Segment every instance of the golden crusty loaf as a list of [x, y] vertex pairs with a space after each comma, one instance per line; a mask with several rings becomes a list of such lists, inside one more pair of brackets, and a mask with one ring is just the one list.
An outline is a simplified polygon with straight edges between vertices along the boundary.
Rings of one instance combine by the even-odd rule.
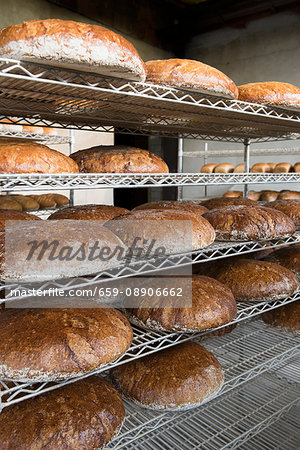
[[279, 327], [287, 331], [300, 335], [300, 301], [296, 301], [289, 304], [273, 310], [269, 311], [261, 316], [264, 322], [272, 326]]
[[231, 98], [235, 99], [238, 95], [238, 90], [234, 82], [223, 73], [213, 67], [207, 65], [198, 61], [186, 59], [168, 59], [166, 60], [154, 60], [146, 62], [147, 76], [147, 81], [158, 84], [196, 91], [203, 93], [220, 97]]
[[140, 205], [133, 209], [133, 211], [149, 209], [173, 210], [186, 211], [197, 215], [201, 215], [209, 210], [201, 205], [195, 203], [191, 201], [167, 201], [163, 200], [161, 201], [151, 202]]
[[117, 391], [106, 381], [97, 376], [93, 376], [65, 386], [55, 390], [17, 404], [12, 408], [5, 408], [0, 416], [0, 441], [2, 449], [25, 449], [29, 450], [46, 449], [85, 449], [102, 448], [120, 431], [125, 415], [125, 409], [121, 398]]
[[[160, 296], [150, 298], [144, 297], [141, 298], [139, 308], [128, 308], [124, 312], [129, 321], [143, 328], [157, 330], [187, 332], [200, 331], [218, 327], [231, 321], [235, 318], [237, 310], [235, 301], [231, 291], [225, 286], [213, 279], [203, 276], [197, 275], [193, 275], [192, 280], [192, 306], [184, 308], [173, 307], [174, 303], [174, 298], [164, 299], [172, 307], [161, 307], [163, 303]], [[175, 286], [174, 280], [170, 279], [163, 285], [169, 289]], [[152, 307], [143, 307], [143, 305], [149, 305], [151, 301]]]
[[55, 193], [49, 193], [51, 194], [46, 194], [55, 201], [57, 207], [60, 207], [68, 205], [70, 201], [68, 197], [64, 195]]
[[168, 173], [169, 171], [167, 164], [158, 156], [146, 150], [121, 145], [119, 146], [98, 146], [76, 152], [71, 155], [71, 158], [78, 164], [80, 172], [85, 173]]
[[291, 236], [296, 230], [294, 222], [284, 213], [273, 208], [267, 208], [259, 206], [241, 206], [229, 206], [212, 210], [202, 216], [209, 221], [215, 230], [216, 234], [216, 240], [227, 241], [267, 240]]
[[243, 101], [278, 106], [300, 108], [300, 88], [288, 83], [276, 82], [257, 82], [255, 83], [249, 83], [244, 85], [238, 86], [238, 99]]
[[243, 192], [241, 191], [228, 191], [224, 193], [222, 197], [227, 198], [238, 198], [243, 197]]
[[248, 194], [248, 199], [256, 201], [258, 201], [260, 198], [261, 193], [258, 191], [249, 191]]
[[214, 241], [215, 233], [213, 228], [208, 221], [201, 216], [197, 216], [187, 211], [165, 210], [153, 209], [155, 210], [144, 210], [134, 211], [129, 214], [121, 215], [104, 224], [112, 231], [124, 242], [127, 247], [131, 248], [138, 238], [137, 246], [144, 250], [140, 255], [145, 255], [153, 239], [155, 241], [151, 251], [151, 256], [157, 256], [158, 249], [161, 248], [165, 251], [160, 255], [187, 252], [206, 247]]
[[230, 261], [226, 261], [222, 264], [210, 265], [207, 270], [203, 267], [201, 271], [214, 278], [229, 287], [237, 301], [246, 301], [250, 300], [257, 301], [271, 301], [280, 299], [294, 294], [297, 290], [299, 285], [299, 281], [294, 273], [288, 269], [275, 263], [239, 258], [237, 260], [231, 259]]
[[300, 230], [300, 199], [298, 200], [288, 200], [280, 199], [282, 200], [277, 200], [269, 203], [266, 205], [270, 208], [274, 208], [284, 213], [289, 217], [292, 219], [295, 224], [297, 230]]
[[69, 67], [73, 69], [86, 70], [97, 73], [140, 81], [145, 81], [145, 66], [133, 45], [120, 35], [99, 25], [93, 25], [66, 20], [52, 19], [45, 20], [34, 20], [7, 27], [0, 31], [0, 55], [4, 57], [39, 62], [56, 66]]
[[3, 210], [22, 211], [23, 208], [22, 207], [21, 203], [17, 202], [18, 201], [12, 198], [8, 195], [3, 195], [1, 196], [0, 197], [0, 209]]
[[214, 169], [214, 173], [233, 173], [234, 171], [234, 166], [232, 164], [228, 163], [220, 163], [222, 164], [218, 164]]
[[224, 374], [221, 366], [213, 354], [195, 342], [187, 342], [116, 367], [111, 370], [111, 377], [119, 392], [127, 399], [143, 407], [158, 410], [180, 410], [189, 409], [200, 405], [214, 397], [222, 387], [224, 380]]
[[78, 172], [78, 166], [72, 159], [65, 155], [44, 145], [31, 142], [0, 142], [0, 173], [74, 173]]
[[201, 205], [204, 206], [210, 210], [220, 208], [227, 206], [244, 205], [255, 205], [259, 206], [259, 203], [255, 201], [246, 198], [234, 197], [233, 198], [227, 197], [217, 197], [215, 198], [209, 199], [201, 202]]
[[98, 220], [107, 221], [121, 214], [129, 213], [130, 211], [125, 208], [118, 207], [110, 205], [99, 205], [89, 204], [87, 205], [80, 205], [68, 207], [63, 208], [55, 212], [48, 217], [48, 219], [53, 220], [63, 219], [84, 220]]
[[264, 260], [276, 263], [287, 268], [296, 274], [300, 281], [300, 244], [296, 244], [287, 247], [278, 249], [264, 257]]
[[203, 173], [213, 173], [214, 170], [216, 166], [216, 164], [206, 164], [202, 166], [200, 172]]
[[264, 201], [268, 202], [276, 200], [278, 197], [278, 192], [276, 191], [268, 190], [270, 191], [267, 190], [263, 191], [262, 191], [259, 198], [260, 201]]
[[6, 221], [25, 220], [41, 220], [40, 218], [32, 214], [31, 214], [21, 211], [4, 210], [0, 210], [0, 229], [2, 232], [5, 228]]
[[300, 201], [300, 192], [294, 191], [281, 191], [278, 196], [278, 201], [279, 199], [288, 200], [292, 200], [299, 199]]
[[270, 172], [270, 167], [268, 163], [255, 163], [251, 168], [251, 172], [254, 173], [266, 173]]
[[44, 381], [57, 380], [82, 375], [114, 360], [125, 352], [131, 344], [133, 332], [126, 318], [118, 311], [111, 308], [100, 307], [84, 309], [61, 308], [31, 309], [22, 308], [16, 309], [6, 309], [0, 316], [0, 337], [1, 342], [0, 357], [0, 378], [25, 381]]
[[20, 195], [9, 195], [9, 197], [18, 202], [21, 206], [23, 211], [29, 211], [38, 210], [39, 208], [39, 203], [34, 199], [28, 196]]
[[239, 165], [238, 163], [234, 169], [234, 173], [245, 173], [245, 165], [244, 163], [240, 163]]
[[295, 163], [293, 167], [294, 171], [294, 172], [299, 173], [300, 171], [300, 162], [296, 162], [298, 163]]
[[292, 164], [284, 162], [282, 162], [277, 164], [273, 170], [274, 173], [287, 173], [291, 172], [293, 167]]

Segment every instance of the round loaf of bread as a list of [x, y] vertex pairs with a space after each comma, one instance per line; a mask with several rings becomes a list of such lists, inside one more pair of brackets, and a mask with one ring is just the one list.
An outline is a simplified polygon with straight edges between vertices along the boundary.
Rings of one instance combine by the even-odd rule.
[[251, 171], [253, 173], [266, 173], [270, 172], [270, 169], [269, 164], [265, 163], [257, 163], [252, 166]]
[[169, 171], [167, 164], [160, 157], [149, 151], [127, 146], [123, 146], [98, 146], [76, 152], [71, 154], [71, 158], [78, 164], [80, 173], [168, 173]]
[[222, 367], [214, 355], [195, 342], [186, 342], [116, 367], [111, 370], [111, 377], [116, 387], [123, 396], [130, 401], [143, 407], [158, 410], [186, 410], [200, 405], [215, 397], [223, 385], [224, 377]]
[[278, 196], [278, 200], [282, 199], [283, 200], [295, 200], [299, 199], [300, 201], [300, 192], [294, 191], [283, 191], [285, 192], [280, 192]]
[[140, 205], [133, 209], [133, 211], [142, 210], [150, 210], [154, 209], [167, 210], [171, 210], [186, 211], [192, 213], [196, 215], [201, 215], [208, 211], [208, 209], [201, 205], [195, 203], [191, 201], [167, 201], [163, 200], [161, 201], [151, 202]]
[[300, 230], [300, 199], [298, 200], [277, 200], [273, 202], [268, 203], [267, 207], [272, 208], [274, 208], [284, 213], [289, 217], [292, 219], [295, 224], [297, 230]]
[[207, 164], [203, 165], [200, 171], [202, 173], [213, 173], [214, 170], [216, 166], [216, 164]]
[[288, 331], [300, 335], [300, 301], [295, 301], [279, 308], [269, 311], [262, 315], [263, 321], [271, 326], [280, 327], [286, 331]]
[[145, 66], [133, 45], [120, 35], [99, 25], [94, 25], [66, 20], [52, 19], [45, 20], [34, 20], [0, 29], [0, 56], [8, 58], [35, 62], [74, 69], [85, 70], [106, 75], [125, 78], [130, 80], [145, 81]]
[[78, 166], [71, 158], [55, 150], [53, 150], [44, 145], [31, 142], [0, 142], [0, 173], [74, 173], [78, 172]]
[[243, 197], [243, 192], [239, 191], [228, 191], [223, 194], [224, 199], [225, 198], [238, 198]]
[[25, 220], [41, 220], [40, 218], [32, 214], [31, 214], [21, 211], [1, 210], [0, 211], [0, 229], [2, 232], [5, 228], [6, 221]]
[[[221, 326], [231, 321], [235, 318], [237, 310], [235, 300], [231, 291], [225, 286], [213, 279], [205, 276], [193, 275], [192, 280], [192, 306], [184, 308], [170, 307], [162, 307], [162, 302], [161, 296], [151, 297], [151, 300], [146, 296], [141, 298], [139, 308], [134, 308], [126, 309], [124, 313], [130, 322], [146, 329], [167, 331], [188, 332], [201, 331]], [[163, 285], [169, 289], [174, 286], [174, 280], [170, 279], [169, 283]], [[174, 299], [170, 298], [163, 301], [170, 302], [170, 305], [174, 305]], [[144, 305], [148, 306], [151, 302], [152, 308], [142, 306]]]
[[294, 172], [299, 173], [300, 171], [300, 162], [296, 162], [298, 163], [295, 163], [293, 167], [294, 171]]
[[66, 207], [59, 210], [50, 215], [47, 219], [54, 220], [62, 219], [83, 220], [96, 220], [107, 221], [121, 214], [125, 214], [131, 212], [125, 208], [118, 207], [110, 205], [98, 205], [90, 204], [88, 205], [81, 205]]
[[234, 169], [234, 173], [245, 173], [245, 164], [243, 163], [241, 163], [237, 165]]
[[[129, 214], [119, 216], [106, 223], [105, 226], [112, 230], [125, 244], [129, 248], [133, 248], [134, 244], [141, 249], [140, 256], [146, 256], [151, 242], [155, 243], [151, 249], [151, 256], [161, 256], [178, 253], [189, 252], [206, 247], [214, 241], [215, 235], [214, 229], [207, 220], [200, 215], [198, 216], [187, 211], [167, 210], [153, 209], [155, 210], [144, 210], [134, 211]], [[163, 249], [162, 254], [158, 250]]]
[[233, 99], [237, 98], [238, 94], [238, 90], [234, 82], [223, 73], [215, 68], [195, 60], [181, 59], [156, 60], [146, 61], [147, 81], [152, 83], [200, 92], [206, 94]]
[[22, 205], [10, 196], [8, 195], [3, 195], [1, 196], [0, 197], [0, 210], [23, 211], [22, 210]]
[[261, 193], [258, 191], [249, 191], [248, 194], [248, 199], [256, 201], [258, 201], [260, 198]]
[[125, 409], [121, 398], [117, 391], [109, 383], [97, 376], [93, 376], [51, 391], [31, 399], [18, 403], [11, 408], [5, 408], [0, 416], [0, 441], [2, 449], [25, 449], [29, 450], [40, 449], [85, 449], [102, 448], [120, 431], [125, 415]]
[[278, 249], [274, 251], [268, 255], [264, 257], [264, 260], [279, 264], [287, 268], [293, 272], [297, 275], [300, 281], [300, 244], [296, 244], [287, 247]]
[[209, 221], [215, 230], [216, 234], [216, 240], [223, 241], [237, 241], [260, 240], [268, 240], [280, 238], [285, 238], [291, 236], [296, 230], [294, 222], [288, 216], [282, 212], [274, 209], [251, 205], [247, 206], [239, 205], [241, 206], [230, 206], [212, 210], [202, 216]]
[[234, 198], [220, 197], [216, 197], [218, 198], [214, 198], [206, 200], [201, 202], [201, 205], [206, 207], [206, 208], [210, 210], [215, 209], [222, 208], [226, 206], [247, 205], [255, 205], [259, 206], [259, 203], [255, 201], [245, 198]]
[[234, 166], [232, 164], [228, 163], [222, 163], [218, 165], [214, 168], [214, 173], [233, 173], [234, 171]]
[[262, 191], [262, 192], [259, 199], [260, 201], [264, 201], [268, 202], [276, 200], [278, 197], [278, 192], [276, 191], [269, 191], [265, 190], [267, 191]]
[[243, 101], [283, 107], [290, 107], [299, 109], [300, 105], [300, 88], [288, 83], [279, 82], [275, 82], [262, 82], [250, 83], [238, 86], [238, 99]]
[[28, 309], [24, 308], [14, 309], [6, 309], [0, 316], [0, 338], [1, 342], [0, 357], [0, 378], [23, 381], [49, 381], [77, 377], [114, 360], [123, 354], [130, 346], [133, 336], [132, 330], [126, 318], [116, 309], [101, 307], [97, 308], [79, 309], [65, 308]]
[[224, 261], [224, 263], [209, 267], [208, 274], [231, 289], [236, 301], [273, 301], [287, 297], [295, 293], [299, 287], [299, 282], [295, 274], [288, 269], [275, 263], [255, 260], [238, 258], [237, 260]]
[[274, 173], [287, 173], [291, 172], [291, 171], [293, 167], [290, 163], [282, 162], [283, 163], [278, 163], [273, 170]]

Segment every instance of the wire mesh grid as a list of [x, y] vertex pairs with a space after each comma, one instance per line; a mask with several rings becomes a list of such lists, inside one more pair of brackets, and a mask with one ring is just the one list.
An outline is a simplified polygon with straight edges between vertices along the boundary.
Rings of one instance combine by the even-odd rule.
[[71, 126], [76, 128], [97, 130], [104, 127], [106, 131], [113, 131], [112, 126], [117, 127], [118, 131], [148, 134], [160, 134], [174, 136], [207, 138], [212, 137], [238, 142], [245, 138], [262, 139], [295, 138], [300, 131], [300, 117], [297, 111], [254, 104], [233, 100], [226, 100], [215, 97], [173, 88], [106, 77], [89, 73], [0, 58], [0, 114], [20, 117], [25, 118], [32, 124], [42, 124], [45, 120], [56, 126]]
[[70, 136], [59, 136], [59, 135], [34, 132], [20, 131], [7, 130], [3, 129], [5, 130], [0, 130], [0, 138], [9, 138], [21, 140], [32, 140], [44, 144], [52, 145], [59, 144], [65, 144], [70, 143]]

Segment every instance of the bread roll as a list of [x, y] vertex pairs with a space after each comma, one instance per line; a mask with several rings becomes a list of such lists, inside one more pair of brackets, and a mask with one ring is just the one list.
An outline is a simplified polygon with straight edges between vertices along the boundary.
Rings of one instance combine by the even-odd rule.
[[56, 207], [56, 203], [54, 199], [55, 198], [53, 198], [47, 194], [43, 194], [41, 195], [30, 195], [30, 197], [38, 202], [40, 209], [49, 209], [54, 208]]
[[72, 159], [55, 150], [53, 150], [44, 145], [31, 142], [20, 142], [16, 141], [2, 142], [0, 140], [0, 173], [74, 173], [78, 172], [78, 166]]
[[295, 163], [293, 167], [294, 171], [294, 172], [299, 173], [300, 171], [300, 162], [296, 162], [298, 163]]
[[268, 202], [276, 200], [279, 194], [277, 191], [262, 191], [262, 192], [259, 199], [260, 201], [264, 201]]
[[295, 226], [293, 221], [286, 215], [280, 211], [274, 209], [257, 206], [230, 206], [212, 210], [202, 216], [209, 221], [215, 230], [216, 234], [216, 240], [223, 241], [237, 241], [260, 240], [267, 240], [279, 238], [285, 238], [292, 235], [295, 231]]
[[296, 245], [291, 245], [287, 247], [278, 249], [272, 252], [268, 255], [264, 257], [264, 260], [279, 264], [294, 272], [297, 276], [300, 281], [300, 244], [294, 244]]
[[213, 227], [201, 216], [196, 216], [187, 211], [167, 210], [146, 210], [134, 211], [129, 214], [119, 216], [104, 224], [110, 229], [131, 249], [135, 242], [138, 238], [138, 245], [142, 250], [141, 255], [145, 256], [147, 253], [147, 249], [152, 241], [155, 240], [154, 245], [151, 251], [151, 256], [155, 255], [159, 248], [164, 249], [164, 254], [173, 254], [192, 251], [206, 247], [214, 241], [215, 235]]
[[[126, 309], [124, 313], [130, 322], [142, 328], [154, 330], [189, 332], [200, 331], [218, 327], [231, 321], [235, 318], [237, 310], [234, 298], [230, 290], [225, 286], [208, 277], [197, 275], [193, 275], [192, 282], [192, 307], [180, 308], [176, 307], [176, 299], [170, 297], [165, 300], [159, 296], [148, 298], [146, 296], [141, 298], [139, 308], [134, 308]], [[176, 286], [176, 280], [164, 281], [164, 287], [170, 288]], [[161, 307], [165, 304], [171, 307]], [[151, 303], [152, 307], [147, 307]], [[181, 282], [184, 282], [184, 278]]]
[[201, 202], [201, 205], [204, 206], [210, 210], [219, 208], [223, 208], [224, 206], [243, 205], [255, 205], [259, 206], [259, 203], [249, 199], [245, 198], [231, 198], [221, 197], [217, 197], [215, 198], [209, 199]]
[[125, 146], [97, 146], [91, 148], [79, 151], [71, 154], [71, 158], [78, 164], [80, 172], [85, 173], [168, 173], [169, 171], [167, 164], [158, 156], [146, 150]]
[[48, 217], [48, 219], [53, 220], [63, 219], [82, 220], [96, 220], [107, 221], [121, 214], [125, 214], [131, 212], [124, 208], [108, 205], [95, 205], [91, 204], [89, 205], [80, 205], [68, 207], [63, 208], [55, 212]]
[[249, 191], [248, 194], [248, 199], [256, 201], [258, 201], [260, 198], [261, 193], [256, 191]]
[[264, 314], [262, 314], [262, 318], [264, 322], [272, 326], [279, 327], [287, 331], [300, 335], [300, 301], [296, 301], [291, 303], [270, 311]]
[[130, 346], [133, 336], [132, 330], [126, 318], [118, 311], [111, 308], [101, 307], [85, 309], [59, 308], [28, 309], [24, 308], [14, 309], [6, 309], [0, 316], [0, 339], [1, 343], [0, 356], [0, 378], [22, 381], [48, 381], [64, 379], [82, 375], [114, 360], [124, 353]]
[[4, 196], [0, 196], [0, 209], [3, 210], [22, 211], [22, 205], [10, 196], [8, 195], [2, 195]]
[[196, 91], [206, 94], [233, 99], [237, 98], [238, 94], [238, 90], [234, 82], [226, 75], [215, 68], [194, 60], [175, 58], [177, 59], [158, 60], [154, 60], [146, 62], [147, 77], [147, 81], [153, 83], [158, 84]]
[[0, 231], [3, 231], [5, 228], [6, 221], [25, 220], [41, 220], [40, 218], [32, 214], [29, 214], [25, 212], [21, 211], [1, 210], [0, 211]]
[[243, 163], [241, 163], [237, 165], [234, 170], [234, 173], [245, 173], [245, 164]]
[[276, 166], [276, 163], [270, 162], [268, 163], [267, 163], [269, 167], [269, 172], [273, 173]]
[[252, 166], [251, 171], [253, 173], [266, 173], [270, 172], [270, 169], [269, 164], [265, 163], [257, 163]]
[[21, 206], [23, 211], [27, 211], [38, 210], [39, 208], [39, 203], [34, 199], [28, 196], [18, 195], [10, 195], [10, 197], [18, 202]]
[[207, 270], [207, 275], [212, 277], [230, 288], [236, 300], [237, 301], [273, 301], [293, 295], [297, 290], [299, 285], [299, 281], [294, 273], [282, 266], [269, 262], [238, 258], [237, 260], [225, 261], [221, 264], [211, 265]]
[[0, 416], [0, 440], [2, 449], [25, 449], [29, 450], [40, 449], [85, 449], [102, 448], [120, 431], [125, 415], [125, 410], [120, 395], [109, 383], [97, 376], [93, 376], [68, 385], [16, 404], [10, 408], [5, 408]]
[[289, 173], [291, 171], [292, 167], [293, 166], [289, 163], [278, 163], [275, 167], [273, 171], [275, 173]]
[[270, 208], [274, 208], [282, 212], [292, 219], [295, 224], [297, 230], [300, 230], [300, 200], [279, 200], [272, 202], [267, 205]]
[[276, 82], [270, 81], [272, 82], [262, 82], [250, 83], [238, 86], [239, 95], [238, 93], [238, 99], [247, 102], [264, 104], [285, 107], [292, 107], [298, 109], [300, 106], [300, 88], [288, 83]]
[[284, 192], [280, 192], [278, 196], [278, 200], [295, 200], [300, 199], [300, 192], [294, 191], [286, 191]]
[[243, 197], [243, 192], [239, 191], [228, 191], [223, 194], [224, 199], [225, 198], [238, 198]]
[[186, 410], [201, 405], [216, 396], [224, 383], [224, 374], [221, 366], [213, 354], [195, 342], [187, 342], [129, 362], [129, 363], [111, 369], [111, 377], [116, 387], [126, 399], [143, 407], [156, 410]]
[[214, 170], [216, 166], [216, 164], [207, 164], [203, 165], [200, 171], [202, 173], [213, 173]]
[[133, 209], [133, 211], [142, 210], [150, 210], [154, 209], [167, 210], [171, 210], [186, 211], [192, 213], [196, 215], [201, 215], [209, 210], [201, 205], [195, 203], [191, 201], [168, 201], [162, 200], [164, 201], [151, 202], [140, 205]]
[[145, 66], [133, 45], [117, 33], [100, 26], [66, 20], [52, 19], [46, 20], [34, 20], [3, 28], [0, 32], [0, 56], [6, 58], [29, 61], [87, 71], [139, 81], [145, 81]]
[[220, 163], [222, 164], [217, 165], [214, 170], [214, 173], [233, 173], [234, 170], [234, 166], [232, 164], [226, 163]]
[[50, 194], [45, 194], [52, 198], [56, 204], [57, 207], [61, 207], [64, 206], [69, 205], [70, 201], [69, 198], [61, 194], [52, 193]]

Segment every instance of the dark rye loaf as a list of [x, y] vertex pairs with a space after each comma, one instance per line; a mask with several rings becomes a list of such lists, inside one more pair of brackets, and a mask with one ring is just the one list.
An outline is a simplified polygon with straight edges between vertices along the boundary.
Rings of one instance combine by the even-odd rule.
[[277, 200], [273, 202], [268, 203], [266, 206], [270, 208], [274, 208], [282, 212], [292, 219], [292, 220], [295, 224], [297, 230], [300, 230], [300, 199], [298, 200], [288, 200], [280, 199], [282, 200]]
[[202, 215], [209, 210], [205, 207], [195, 203], [191, 201], [168, 201], [165, 200], [161, 201], [151, 202], [140, 205], [133, 209], [133, 211], [155, 209], [166, 210], [170, 210], [187, 211], [196, 215]]
[[289, 304], [273, 310], [269, 311], [261, 316], [264, 322], [272, 326], [279, 327], [287, 331], [300, 335], [300, 301], [296, 301]]
[[103, 205], [89, 204], [87, 205], [81, 205], [66, 207], [59, 210], [50, 215], [47, 219], [54, 220], [66, 219], [79, 220], [98, 220], [107, 221], [121, 214], [129, 213], [129, 209], [108, 205]]
[[250, 205], [259, 206], [259, 203], [253, 200], [247, 198], [239, 197], [217, 197], [215, 198], [209, 199], [201, 202], [201, 205], [205, 207], [210, 210], [228, 206]]
[[274, 251], [268, 255], [263, 258], [265, 261], [269, 261], [280, 265], [285, 267], [295, 273], [300, 281], [300, 244], [296, 244], [288, 247], [278, 249]]

